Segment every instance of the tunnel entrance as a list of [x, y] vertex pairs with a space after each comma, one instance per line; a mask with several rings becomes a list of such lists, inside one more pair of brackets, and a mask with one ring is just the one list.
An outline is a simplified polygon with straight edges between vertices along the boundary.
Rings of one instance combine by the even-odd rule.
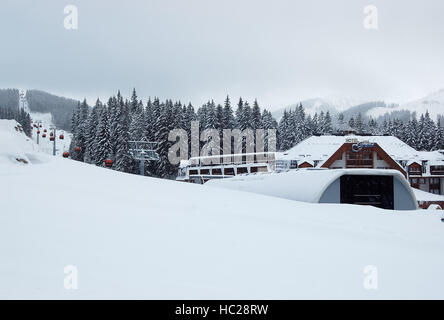
[[370, 205], [385, 209], [394, 209], [394, 197], [393, 176], [362, 175], [343, 175], [340, 179], [340, 193], [341, 203], [364, 205]]

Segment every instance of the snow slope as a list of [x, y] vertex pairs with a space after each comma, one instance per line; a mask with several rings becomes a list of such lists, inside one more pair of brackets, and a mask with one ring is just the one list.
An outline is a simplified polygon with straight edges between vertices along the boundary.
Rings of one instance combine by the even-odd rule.
[[[0, 119], [0, 166], [19, 165], [26, 165], [31, 163], [31, 160], [37, 160], [39, 151], [37, 146], [33, 143], [32, 139], [28, 138], [23, 132], [23, 127], [14, 120], [8, 120]], [[7, 170], [7, 166], [5, 170]]]
[[[309, 114], [313, 116], [315, 113], [319, 114], [322, 110], [324, 113], [328, 111], [332, 114], [334, 114], [345, 111], [351, 107], [358, 105], [363, 101], [355, 98], [348, 98], [336, 95], [328, 95], [322, 98], [316, 98], [306, 99], [301, 102], [307, 115]], [[299, 105], [299, 103], [283, 108], [277, 110], [272, 113], [275, 118], [279, 121], [283, 114], [285, 110], [295, 110]]]
[[[0, 168], [0, 298], [58, 298], [62, 299], [121, 298], [183, 299], [246, 298], [252, 299], [329, 298], [384, 299], [389, 298], [444, 298], [444, 224], [437, 213], [385, 211], [370, 207], [357, 207], [350, 205], [314, 205], [265, 196], [125, 174], [35, 152], [47, 161], [22, 166], [3, 159]], [[64, 290], [64, 268], [67, 264], [78, 267], [78, 290]], [[378, 272], [378, 290], [366, 290], [363, 286], [366, 265], [376, 265]], [[16, 134], [1, 125], [0, 145], [4, 146], [4, 138]]]
[[[36, 123], [38, 122], [42, 124], [42, 128], [40, 129], [39, 146], [40, 151], [52, 155], [53, 153], [53, 142], [49, 140], [50, 136], [50, 129], [53, 125], [53, 116], [49, 113], [30, 113], [32, 121]], [[72, 134], [66, 131], [62, 130], [56, 130], [56, 155], [62, 155], [64, 151], [69, 151], [69, 148]], [[38, 129], [33, 127], [32, 136], [34, 142], [37, 143], [37, 133]], [[45, 139], [42, 137], [43, 129], [47, 130]], [[59, 139], [61, 134], [64, 134], [64, 140]]]
[[434, 121], [436, 121], [438, 115], [444, 115], [444, 88], [423, 98], [406, 103], [390, 109], [380, 107], [369, 110], [366, 114], [368, 116], [375, 117], [382, 116], [388, 113], [395, 111], [407, 110], [411, 112], [416, 112], [418, 120], [420, 115], [425, 114], [427, 110]]

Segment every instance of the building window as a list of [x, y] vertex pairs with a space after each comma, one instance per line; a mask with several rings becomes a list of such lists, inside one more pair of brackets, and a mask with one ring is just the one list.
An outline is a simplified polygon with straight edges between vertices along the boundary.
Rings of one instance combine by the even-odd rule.
[[425, 173], [426, 173], [426, 169], [427, 161], [422, 161], [422, 172]]
[[237, 169], [237, 174], [243, 174], [248, 173], [248, 169], [245, 167], [240, 167], [238, 168]]
[[413, 184], [417, 184], [418, 183], [418, 179], [416, 178], [412, 178], [411, 180]]
[[424, 178], [420, 178], [419, 181], [420, 184], [425, 184], [425, 179]]

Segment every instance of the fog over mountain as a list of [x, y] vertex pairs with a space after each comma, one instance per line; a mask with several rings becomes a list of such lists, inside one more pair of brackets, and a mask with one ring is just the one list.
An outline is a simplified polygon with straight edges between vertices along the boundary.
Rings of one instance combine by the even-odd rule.
[[[393, 118], [400, 118], [407, 121], [410, 116], [424, 114], [428, 111], [432, 119], [436, 120], [438, 116], [444, 116], [444, 88], [424, 97], [402, 104], [377, 100], [373, 101], [363, 102], [356, 103], [357, 99], [338, 98], [333, 99], [329, 98], [316, 98], [304, 100], [300, 102], [304, 107], [307, 114], [313, 115], [317, 113], [329, 111], [333, 116], [342, 112], [347, 120], [352, 117], [356, 117], [359, 113], [364, 117], [371, 117], [376, 119], [384, 117]], [[297, 103], [276, 111], [272, 113], [276, 119], [280, 119], [285, 110], [293, 110], [300, 104]]]

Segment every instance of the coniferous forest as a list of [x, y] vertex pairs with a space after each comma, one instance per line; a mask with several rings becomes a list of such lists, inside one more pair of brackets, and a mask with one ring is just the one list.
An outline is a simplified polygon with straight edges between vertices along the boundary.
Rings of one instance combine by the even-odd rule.
[[21, 109], [14, 109], [2, 107], [0, 105], [0, 119], [16, 120], [22, 127], [25, 134], [29, 137], [31, 137], [32, 131], [31, 122], [31, 118], [29, 114], [23, 110]]
[[[94, 106], [89, 106], [85, 100], [74, 108], [71, 121], [72, 143], [69, 151], [73, 159], [105, 167], [104, 160], [109, 159], [113, 160], [113, 169], [130, 173], [139, 173], [138, 162], [130, 158], [128, 141], [133, 140], [157, 141], [157, 150], [161, 161], [146, 164], [146, 174], [161, 177], [175, 177], [178, 165], [172, 165], [168, 160], [168, 151], [173, 142], [168, 141], [168, 135], [171, 130], [180, 128], [186, 130], [190, 142], [191, 121], [199, 121], [200, 130], [215, 129], [219, 131], [222, 139], [222, 129], [277, 129], [277, 150], [288, 150], [303, 140], [313, 135], [321, 135], [342, 134], [346, 132], [355, 132], [360, 135], [390, 135], [398, 138], [417, 150], [426, 151], [444, 149], [444, 134], [441, 125], [441, 116], [435, 122], [427, 112], [418, 117], [413, 113], [406, 119], [388, 117], [375, 119], [358, 115], [346, 119], [342, 113], [332, 115], [322, 111], [313, 115], [307, 114], [301, 104], [295, 108], [284, 112], [278, 122], [267, 109], [261, 108], [256, 100], [251, 104], [241, 98], [233, 103], [228, 96], [223, 103], [216, 103], [212, 100], [195, 109], [191, 103], [183, 104], [179, 101], [175, 102], [169, 99], [162, 101], [158, 98], [150, 99], [145, 103], [138, 99], [135, 88], [130, 99], [125, 99], [119, 92], [105, 103], [97, 100]], [[15, 119], [21, 124], [26, 134], [31, 137], [32, 132], [30, 115], [17, 107], [16, 97], [19, 94], [17, 90], [8, 89], [3, 92], [4, 99], [0, 105], [0, 119]], [[75, 147], [81, 150], [76, 152]]]
[[156, 162], [146, 163], [145, 174], [166, 178], [175, 177], [178, 167], [169, 163], [168, 150], [174, 142], [167, 141], [170, 130], [181, 128], [187, 131], [190, 139], [191, 121], [197, 120], [200, 124], [200, 130], [209, 129], [218, 129], [222, 138], [222, 129], [277, 129], [277, 146], [279, 150], [287, 150], [308, 137], [315, 135], [343, 134], [344, 131], [353, 131], [362, 135], [394, 135], [417, 150], [435, 150], [444, 148], [443, 134], [439, 119], [436, 124], [427, 113], [419, 118], [413, 117], [407, 123], [397, 119], [384, 120], [381, 124], [371, 118], [365, 121], [361, 114], [346, 120], [341, 113], [333, 119], [329, 111], [307, 116], [301, 103], [295, 110], [285, 111], [278, 123], [269, 111], [261, 108], [256, 100], [251, 104], [241, 98], [233, 105], [228, 95], [222, 105], [210, 100], [196, 110], [192, 104], [184, 104], [170, 100], [161, 101], [157, 98], [150, 99], [145, 103], [138, 99], [135, 88], [130, 99], [124, 99], [119, 92], [105, 103], [97, 100], [94, 106], [90, 107], [85, 100], [77, 106], [73, 113], [71, 122], [73, 137], [70, 149], [70, 153], [73, 159], [105, 167], [105, 159], [113, 159], [113, 169], [130, 173], [138, 173], [138, 162], [130, 157], [128, 141], [134, 140], [156, 141], [160, 160]]

